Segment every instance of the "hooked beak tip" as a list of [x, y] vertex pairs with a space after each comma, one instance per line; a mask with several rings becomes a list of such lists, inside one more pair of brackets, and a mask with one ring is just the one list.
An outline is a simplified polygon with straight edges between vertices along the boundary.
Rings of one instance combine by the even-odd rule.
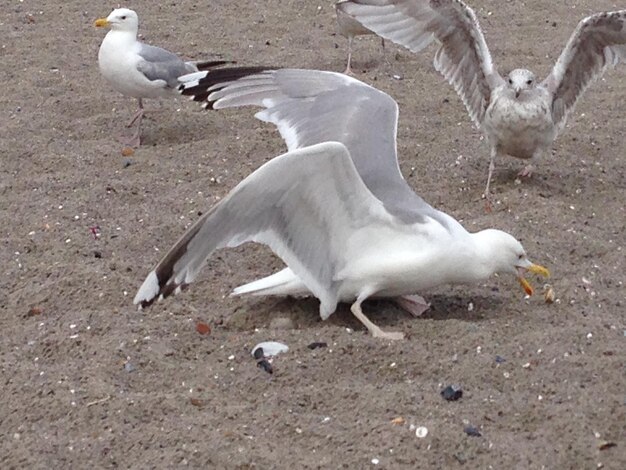
[[528, 269], [528, 271], [534, 274], [540, 275], [544, 277], [550, 277], [550, 273], [548, 269], [542, 266], [536, 264], [532, 264]]
[[526, 268], [518, 267], [518, 281], [528, 296], [532, 296], [534, 292], [533, 288], [530, 284], [524, 277], [524, 272], [527, 271], [539, 275], [546, 277], [550, 277], [550, 273], [548, 269], [542, 266], [536, 264], [532, 264]]

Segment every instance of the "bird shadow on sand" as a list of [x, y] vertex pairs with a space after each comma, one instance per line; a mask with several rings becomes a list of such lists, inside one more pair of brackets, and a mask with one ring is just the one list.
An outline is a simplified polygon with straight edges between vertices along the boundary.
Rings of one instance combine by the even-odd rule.
[[[363, 303], [363, 311], [373, 322], [384, 329], [399, 328], [407, 321], [419, 321], [423, 319], [442, 321], [447, 320], [460, 320], [470, 322], [480, 322], [498, 315], [505, 307], [504, 301], [495, 294], [491, 296], [434, 295], [427, 298], [431, 305], [430, 309], [419, 317], [415, 318], [388, 299], [372, 299]], [[319, 301], [313, 298], [298, 299], [290, 297], [280, 298], [250, 299], [241, 303], [226, 320], [225, 326], [230, 329], [245, 330], [256, 328], [271, 328], [274, 321], [278, 319], [288, 319], [294, 329], [318, 329], [322, 321], [319, 315]], [[349, 328], [353, 330], [364, 330], [363, 325], [351, 314], [349, 303], [341, 303], [325, 323], [341, 328]]]
[[198, 113], [177, 113], [168, 109], [158, 108], [149, 110], [145, 115], [141, 135], [141, 147], [147, 147], [161, 145], [184, 145], [196, 142], [206, 141], [211, 135], [231, 131], [222, 118], [215, 112], [202, 111], [198, 106]]

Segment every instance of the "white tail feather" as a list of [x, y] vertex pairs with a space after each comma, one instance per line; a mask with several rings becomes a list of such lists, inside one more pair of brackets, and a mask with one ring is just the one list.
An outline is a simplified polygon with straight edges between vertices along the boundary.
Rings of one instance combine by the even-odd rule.
[[260, 279], [254, 281], [238, 287], [234, 289], [231, 295], [237, 296], [242, 294], [265, 295], [305, 295], [310, 293], [301, 280], [295, 275], [291, 269], [286, 268], [278, 272], [264, 278]]

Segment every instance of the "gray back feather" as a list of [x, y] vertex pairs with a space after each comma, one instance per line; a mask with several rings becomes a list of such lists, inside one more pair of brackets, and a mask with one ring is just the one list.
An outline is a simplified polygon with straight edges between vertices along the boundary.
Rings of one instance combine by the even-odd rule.
[[138, 70], [144, 74], [150, 81], [159, 80], [164, 80], [169, 88], [175, 88], [179, 85], [178, 78], [183, 75], [197, 71], [197, 68], [192, 64], [185, 62], [176, 55], [164, 49], [158, 47], [142, 44], [138, 55], [142, 57], [143, 61], [138, 64]]

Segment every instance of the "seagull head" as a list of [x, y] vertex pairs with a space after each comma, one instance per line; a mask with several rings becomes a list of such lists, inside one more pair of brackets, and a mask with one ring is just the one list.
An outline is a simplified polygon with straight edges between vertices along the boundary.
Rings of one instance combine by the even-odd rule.
[[509, 73], [507, 79], [508, 87], [514, 92], [517, 99], [523, 91], [531, 89], [535, 86], [535, 78], [534, 74], [530, 71], [525, 69], [515, 69]]
[[121, 31], [134, 32], [136, 35], [138, 28], [138, 16], [136, 12], [132, 10], [124, 8], [120, 8], [112, 11], [107, 18], [99, 18], [94, 23], [96, 27], [108, 27], [112, 30]]
[[510, 273], [516, 276], [520, 284], [528, 296], [532, 295], [534, 291], [532, 287], [525, 277], [526, 273], [532, 273], [547, 277], [551, 274], [545, 267], [533, 263], [529, 260], [523, 247], [519, 241], [509, 234], [500, 230], [488, 229], [477, 233], [478, 238], [485, 263], [490, 274], [499, 273]]

